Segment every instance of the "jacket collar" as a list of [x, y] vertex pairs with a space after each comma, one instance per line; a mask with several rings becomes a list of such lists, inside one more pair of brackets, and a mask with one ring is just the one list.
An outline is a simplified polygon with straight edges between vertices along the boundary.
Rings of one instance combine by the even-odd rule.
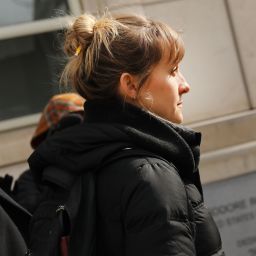
[[197, 171], [199, 160], [200, 152], [199, 148], [201, 140], [201, 134], [194, 131], [183, 126], [174, 124], [156, 116], [133, 105], [115, 99], [106, 101], [98, 100], [87, 101], [85, 104], [85, 123], [112, 124], [117, 126], [130, 137], [135, 147], [139, 147], [159, 155], [174, 164], [179, 171], [181, 175], [190, 176]]

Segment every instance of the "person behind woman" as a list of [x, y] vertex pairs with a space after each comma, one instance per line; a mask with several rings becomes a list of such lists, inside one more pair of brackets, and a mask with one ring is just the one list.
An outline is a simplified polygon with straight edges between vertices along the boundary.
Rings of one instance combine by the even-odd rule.
[[[133, 15], [121, 15], [112, 17], [109, 13], [97, 19], [91, 15], [85, 14], [74, 19], [73, 23], [67, 31], [64, 49], [70, 58], [63, 73], [62, 80], [72, 84], [79, 94], [86, 99], [84, 124], [56, 134], [40, 146], [29, 159], [30, 166], [39, 177], [43, 175], [44, 169], [49, 165], [60, 166], [73, 175], [79, 175], [86, 171], [94, 171], [96, 175], [97, 217], [97, 255], [156, 256], [173, 255], [200, 256], [223, 255], [221, 239], [216, 224], [204, 203], [198, 168], [199, 160], [199, 146], [202, 135], [180, 125], [183, 120], [183, 95], [189, 92], [190, 87], [180, 70], [180, 63], [184, 54], [184, 46], [181, 38], [174, 30], [164, 23], [141, 16]], [[61, 179], [57, 175], [53, 180]]]
[[[43, 141], [47, 139], [55, 133], [68, 128], [74, 125], [78, 125], [82, 122], [83, 116], [83, 110], [84, 98], [75, 93], [61, 93], [51, 97], [45, 106], [41, 114], [40, 119], [32, 136], [30, 143], [31, 147], [35, 150]], [[44, 184], [36, 183], [33, 177], [31, 170], [26, 170], [19, 176], [15, 183], [14, 188], [12, 192], [12, 196], [15, 200], [17, 202], [27, 210], [33, 214], [36, 209], [41, 201], [45, 199], [46, 194], [49, 194], [48, 187]]]

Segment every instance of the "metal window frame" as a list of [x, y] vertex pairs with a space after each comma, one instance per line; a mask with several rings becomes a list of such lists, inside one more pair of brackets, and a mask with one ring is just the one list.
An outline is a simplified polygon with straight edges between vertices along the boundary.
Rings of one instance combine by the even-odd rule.
[[[22, 23], [20, 24], [11, 25], [0, 27], [0, 40], [4, 40], [11, 39], [33, 35], [50, 32], [64, 29], [65, 27], [69, 25], [73, 18], [71, 15], [67, 15], [67, 16], [51, 18]], [[7, 130], [11, 130], [28, 126], [36, 124], [39, 118], [40, 113], [35, 114], [26, 115], [16, 118], [12, 118], [0, 121], [0, 133]], [[71, 14], [75, 16], [81, 14], [82, 10], [81, 0], [67, 0]]]
[[71, 13], [74, 15], [78, 15], [82, 13], [82, 4], [80, 0], [67, 0], [68, 4], [70, 8]]
[[[9, 25], [1, 27], [0, 28], [0, 40], [10, 39], [42, 33], [49, 32], [65, 28], [70, 22], [72, 20], [72, 16], [70, 15], [65, 15], [67, 16], [44, 19], [32, 21], [30, 22], [26, 22], [19, 24]], [[82, 10], [82, 6], [80, 0], [67, 0], [71, 14], [75, 16], [81, 14]]]
[[7, 26], [3, 27], [0, 28], [0, 40], [12, 39], [26, 36], [39, 34], [43, 33], [50, 32], [65, 28], [70, 22], [71, 22], [72, 18], [71, 16], [66, 16], [64, 17], [52, 18], [35, 21], [31, 22], [14, 25]]

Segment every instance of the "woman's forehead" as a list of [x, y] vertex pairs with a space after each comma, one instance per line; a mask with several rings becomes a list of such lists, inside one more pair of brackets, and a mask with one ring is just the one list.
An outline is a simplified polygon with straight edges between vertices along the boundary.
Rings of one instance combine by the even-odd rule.
[[160, 60], [164, 65], [167, 65], [171, 67], [176, 66], [180, 63], [184, 55], [184, 54], [183, 50], [182, 52], [176, 51], [177, 50], [169, 47], [165, 47], [162, 52], [162, 56]]

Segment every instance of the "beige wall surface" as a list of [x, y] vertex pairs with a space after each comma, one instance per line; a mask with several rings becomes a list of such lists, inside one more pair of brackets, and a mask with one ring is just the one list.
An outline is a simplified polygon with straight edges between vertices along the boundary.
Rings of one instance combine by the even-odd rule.
[[255, 70], [256, 66], [256, 0], [227, 0], [230, 8], [231, 16], [234, 26], [234, 30], [237, 40], [239, 52], [241, 56], [241, 60], [243, 65], [243, 71], [244, 71], [249, 93], [250, 93], [251, 103], [254, 109], [256, 106], [256, 74]]
[[186, 51], [185, 58], [181, 65], [184, 75], [191, 84], [191, 93], [184, 97], [184, 102], [185, 120], [188, 122], [193, 122], [225, 115], [245, 110], [249, 107], [239, 66], [233, 40], [225, 7], [223, 0], [191, 0], [189, 1], [173, 1], [145, 6], [145, 13], [150, 16], [164, 21], [172, 26], [177, 30], [182, 30], [185, 43]]
[[15, 130], [1, 132], [0, 135], [0, 142], [1, 140], [0, 147], [0, 166], [5, 166], [10, 164], [11, 163], [18, 163], [23, 161], [29, 156], [32, 151], [31, 147], [30, 146], [30, 140], [32, 135], [34, 131], [34, 128], [27, 127], [29, 128], [23, 128]]
[[20, 174], [22, 172], [28, 168], [26, 161], [29, 156], [32, 152], [32, 148], [30, 146], [30, 140], [35, 128], [34, 125], [30, 127], [25, 127], [13, 130], [8, 130], [0, 132], [0, 176], [4, 176], [6, 174], [12, 175], [16, 179]]

